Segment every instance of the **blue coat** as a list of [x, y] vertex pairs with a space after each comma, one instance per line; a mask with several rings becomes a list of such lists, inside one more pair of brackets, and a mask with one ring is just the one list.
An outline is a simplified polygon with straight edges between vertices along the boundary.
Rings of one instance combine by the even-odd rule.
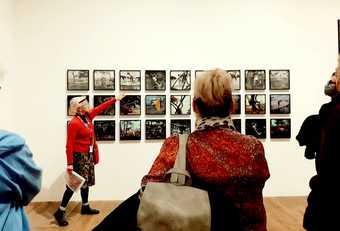
[[41, 169], [36, 166], [32, 159], [32, 154], [22, 138], [15, 134], [6, 131], [0, 130], [0, 231], [29, 231], [30, 229], [27, 217], [26, 216], [23, 207], [29, 203], [40, 190], [41, 186]]

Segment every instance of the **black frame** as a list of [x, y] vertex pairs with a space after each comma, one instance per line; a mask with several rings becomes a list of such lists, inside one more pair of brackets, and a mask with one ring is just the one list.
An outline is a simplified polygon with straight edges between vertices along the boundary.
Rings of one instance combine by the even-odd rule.
[[[190, 91], [191, 89], [191, 71], [189, 70], [170, 70], [170, 90], [173, 91]], [[187, 72], [187, 80], [189, 80], [188, 85], [188, 87], [186, 88], [179, 89], [173, 88], [172, 84], [173, 82], [172, 77], [172, 73], [175, 72]], [[180, 77], [173, 77], [178, 79], [175, 80], [175, 82], [179, 80]]]
[[338, 52], [340, 55], [340, 20], [339, 18], [337, 25], [338, 23]]
[[[93, 89], [96, 90], [101, 90], [105, 91], [110, 90], [115, 90], [115, 70], [93, 70]], [[96, 85], [96, 72], [109, 72], [113, 73], [113, 81], [112, 79], [113, 85], [112, 83], [113, 87], [109, 88], [97, 88]]]
[[232, 119], [234, 125], [236, 129], [236, 132], [237, 130], [240, 134], [242, 131], [242, 124], [241, 119], [235, 118], [237, 119]]
[[[234, 94], [233, 96], [232, 94], [233, 105], [232, 109], [230, 113], [230, 114], [237, 115], [241, 114], [241, 94]], [[238, 104], [238, 107], [236, 112], [236, 109], [235, 105]], [[237, 98], [237, 101], [235, 101], [235, 98]]]
[[[145, 70], [145, 90], [148, 91], [165, 91], [166, 89], [166, 70]], [[151, 76], [148, 75], [149, 71], [150, 73], [153, 72], [160, 72], [164, 73], [164, 75], [163, 77], [162, 75], [162, 81], [164, 81], [164, 83], [162, 87], [163, 88], [155, 88], [157, 89], [153, 88], [147, 88], [148, 86], [148, 82], [151, 77]], [[164, 77], [164, 79], [163, 78]]]
[[[115, 120], [95, 120], [94, 123], [94, 128], [96, 136], [96, 141], [114, 141], [116, 136], [115, 131]], [[99, 129], [99, 125], [104, 126], [102, 125], [109, 126], [113, 126], [110, 135], [111, 135], [109, 138], [107, 133], [108, 133], [111, 131], [106, 132], [107, 131], [101, 131]], [[104, 133], [106, 134], [101, 134], [102, 132]]]
[[[244, 103], [245, 114], [252, 115], [262, 115], [266, 114], [266, 94], [250, 94], [245, 94]], [[264, 105], [263, 107], [265, 108], [260, 108], [261, 112], [259, 113], [253, 113], [247, 112], [247, 96], [250, 95], [249, 96], [253, 95], [260, 96], [264, 96]]]
[[[134, 116], [134, 115], [136, 116], [141, 115], [141, 95], [127, 95], [121, 100], [120, 101], [120, 115], [124, 116], [125, 115]], [[134, 114], [129, 113], [125, 114], [123, 113], [122, 115], [122, 106], [124, 105], [125, 101], [129, 99], [131, 97], [139, 97], [139, 112], [137, 113], [132, 113]]]
[[[120, 120], [119, 134], [120, 140], [141, 140], [141, 120]], [[122, 123], [126, 123], [127, 122], [135, 122], [139, 123], [139, 136], [131, 136], [131, 138], [127, 137], [122, 137]]]
[[[66, 74], [67, 84], [67, 90], [70, 91], [89, 91], [89, 70], [83, 69], [68, 69]], [[87, 76], [85, 76], [87, 79], [87, 88], [71, 88], [70, 84], [72, 84], [69, 81], [69, 72], [76, 72], [74, 71], [78, 71], [87, 73]]]
[[[145, 95], [145, 114], [148, 115], [165, 115], [166, 113], [166, 95]], [[159, 113], [152, 113], [148, 112], [149, 110], [147, 108], [148, 104], [147, 106], [147, 98], [150, 97], [158, 97], [164, 99], [160, 101], [163, 102], [164, 102], [164, 110]]]
[[[84, 95], [77, 94], [79, 95], [67, 95], [67, 99], [66, 101], [67, 103], [66, 108], [67, 112], [67, 116], [73, 116], [69, 114], [69, 108], [70, 100], [74, 97], [85, 96], [88, 102], [89, 102], [89, 95], [87, 94], [82, 94]], [[90, 106], [90, 103], [89, 104]]]
[[[270, 119], [270, 138], [291, 138], [291, 119], [289, 118], [272, 118], [274, 119]], [[284, 120], [288, 121], [288, 129], [287, 131], [283, 130], [278, 131], [281, 133], [275, 133], [274, 128], [274, 126], [272, 126], [272, 122], [273, 120], [280, 121]]]
[[[290, 94], [270, 94], [270, 114], [290, 114], [291, 110], [291, 101]], [[280, 112], [273, 109], [272, 104], [272, 98], [276, 96], [288, 96], [288, 111], [286, 112]], [[277, 110], [279, 110], [278, 108]]]
[[[166, 138], [166, 120], [164, 119], [159, 120], [159, 119], [157, 120], [145, 120], [145, 139], [148, 140], [161, 140]], [[152, 129], [155, 125], [156, 126], [158, 125], [149, 124], [153, 122], [161, 122], [160, 127], [161, 125], [161, 129], [160, 134], [152, 134], [151, 132], [153, 132]], [[155, 132], [157, 133], [157, 131], [153, 131]]]
[[227, 70], [225, 71], [231, 75], [231, 77], [233, 76], [235, 72], [237, 72], [239, 76], [238, 77], [238, 82], [239, 88], [233, 88], [233, 90], [237, 90], [237, 91], [241, 90], [241, 70]]
[[[247, 135], [251, 135], [259, 139], [266, 139], [267, 135], [266, 126], [266, 119], [246, 119], [245, 122], [245, 134]], [[261, 134], [259, 134], [253, 131], [251, 124], [250, 123], [252, 122], [256, 122], [256, 124], [260, 123], [261, 122], [260, 126], [261, 126], [258, 130], [258, 132], [261, 132]]]
[[200, 72], [204, 72], [208, 70], [195, 70], [195, 80], [197, 78], [197, 74]]
[[[173, 115], [191, 115], [191, 95], [179, 95], [171, 94], [170, 97], [170, 114]], [[175, 97], [179, 97], [177, 96], [182, 97], [180, 96], [184, 97], [182, 101], [184, 101], [188, 96], [189, 98], [189, 113], [185, 113], [181, 114], [174, 113], [172, 112], [172, 108], [174, 104], [172, 102], [172, 98]], [[181, 110], [182, 112], [182, 109]]]
[[[189, 119], [171, 119], [170, 122], [170, 133], [171, 135], [178, 134], [179, 134], [179, 133], [175, 133], [174, 130], [174, 123], [178, 122], [187, 123], [186, 125], [185, 123], [186, 128], [189, 128], [189, 131], [185, 133], [180, 133], [181, 134], [190, 134], [191, 132], [191, 120]], [[189, 126], [187, 126], [188, 124], [189, 122]]]
[[[245, 75], [243, 76], [245, 76], [244, 80], [245, 86], [245, 90], [265, 90], [266, 88], [266, 70], [262, 69], [257, 69], [259, 70], [245, 70]], [[263, 82], [264, 81], [262, 85], [264, 86], [262, 87], [256, 87], [252, 86], [251, 88], [247, 87], [247, 82], [250, 77], [249, 78], [248, 73], [250, 73], [251, 72], [263, 72], [264, 76]]]
[[[140, 91], [141, 89], [141, 71], [139, 70], [120, 70], [119, 73], [119, 82], [120, 90], [125, 91]], [[123, 72], [138, 72], [139, 74], [139, 88], [137, 89], [123, 89], [122, 87], [121, 80], [122, 76], [121, 73]]]
[[[274, 70], [269, 70], [269, 86], [270, 90], [289, 90], [290, 88], [290, 70], [288, 69], [278, 69]], [[277, 71], [283, 71], [288, 73], [287, 80], [288, 83], [286, 84], [289, 85], [285, 88], [273, 88], [272, 85], [273, 80], [272, 79], [272, 72], [276, 72]]]
[[[105, 101], [110, 99], [111, 98], [116, 96], [114, 95], [93, 95], [93, 103], [94, 107], [96, 107], [100, 105], [100, 104], [105, 102]], [[107, 109], [102, 112], [103, 113], [98, 114], [98, 116], [114, 116], [116, 112], [116, 110], [115, 105], [117, 104], [114, 104], [110, 105]], [[99, 98], [106, 98], [105, 100], [99, 103], [97, 103], [98, 99]], [[111, 114], [111, 112], [113, 109], [113, 114]]]

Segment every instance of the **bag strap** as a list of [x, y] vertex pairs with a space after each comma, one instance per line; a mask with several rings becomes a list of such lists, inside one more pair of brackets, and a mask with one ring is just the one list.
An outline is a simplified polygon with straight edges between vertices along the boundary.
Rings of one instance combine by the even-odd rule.
[[184, 135], [179, 135], [179, 146], [177, 154], [175, 164], [174, 162], [174, 167], [167, 172], [171, 174], [170, 181], [170, 183], [177, 185], [184, 185], [191, 181], [186, 181], [186, 177], [188, 177], [188, 179], [192, 179], [189, 173], [186, 169], [186, 148], [187, 144], [188, 134], [182, 134]]

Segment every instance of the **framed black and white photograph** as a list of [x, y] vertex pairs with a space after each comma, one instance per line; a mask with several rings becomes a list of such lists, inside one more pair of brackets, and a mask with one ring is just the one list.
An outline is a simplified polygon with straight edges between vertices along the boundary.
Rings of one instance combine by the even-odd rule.
[[180, 71], [175, 70], [171, 70], [170, 73], [170, 90], [177, 91], [186, 91], [191, 89], [191, 71], [189, 70], [178, 70]]
[[226, 72], [230, 74], [233, 86], [233, 89], [236, 90], [240, 90], [241, 88], [241, 71], [239, 70], [226, 70]]
[[289, 90], [290, 88], [290, 71], [288, 70], [269, 70], [269, 80], [270, 90]]
[[[96, 107], [101, 104], [110, 99], [115, 96], [113, 95], [94, 95], [93, 102], [94, 107]], [[98, 115], [111, 116], [115, 115], [115, 104], [112, 105], [108, 107], [110, 108], [108, 108]]]
[[290, 114], [290, 94], [271, 94], [270, 97], [270, 113], [273, 114]]
[[114, 141], [115, 139], [115, 121], [113, 120], [98, 120], [94, 121], [94, 128], [96, 136], [96, 140], [99, 141]]
[[202, 73], [206, 71], [207, 70], [195, 70], [195, 78], [196, 78], [202, 74]]
[[145, 139], [148, 140], [154, 140], [165, 139], [166, 137], [166, 120], [146, 120], [145, 123]]
[[266, 112], [266, 95], [264, 94], [246, 94], [245, 97], [245, 114], [265, 114]]
[[129, 91], [140, 91], [141, 89], [141, 71], [137, 70], [121, 70], [120, 73], [120, 90]]
[[67, 95], [67, 114], [68, 116], [72, 115], [70, 113], [70, 102], [72, 98], [81, 96], [85, 96], [88, 102], [89, 102], [89, 95]]
[[248, 90], [265, 90], [266, 86], [266, 74], [265, 70], [245, 70], [245, 89]]
[[270, 137], [273, 138], [290, 138], [291, 136], [291, 120], [289, 119], [283, 119], [279, 118], [281, 119], [271, 119], [270, 122]]
[[190, 134], [191, 132], [191, 120], [189, 119], [175, 119], [170, 121], [170, 131], [171, 135], [178, 134]]
[[145, 90], [149, 90], [164, 91], [166, 88], [166, 71], [164, 70], [146, 70], [145, 73]]
[[94, 70], [93, 73], [93, 84], [94, 90], [115, 90], [115, 71], [113, 70]]
[[120, 120], [120, 140], [141, 140], [141, 120]]
[[189, 95], [171, 95], [170, 98], [170, 111], [171, 115], [190, 115], [191, 113], [191, 96]]
[[166, 113], [166, 96], [164, 95], [146, 95], [145, 98], [145, 114], [148, 115], [165, 115]]
[[237, 130], [240, 134], [241, 132], [241, 119], [232, 119], [234, 125], [236, 129], [236, 132]]
[[236, 115], [241, 114], [241, 95], [237, 94], [238, 95], [232, 95], [233, 105], [231, 113], [232, 114]]
[[141, 113], [141, 96], [139, 95], [126, 95], [120, 102], [120, 115], [140, 115]]
[[67, 90], [71, 91], [74, 90], [89, 90], [89, 70], [67, 70]]
[[261, 139], [265, 139], [266, 137], [266, 119], [246, 119], [245, 122], [245, 131], [246, 135], [251, 135], [257, 138]]

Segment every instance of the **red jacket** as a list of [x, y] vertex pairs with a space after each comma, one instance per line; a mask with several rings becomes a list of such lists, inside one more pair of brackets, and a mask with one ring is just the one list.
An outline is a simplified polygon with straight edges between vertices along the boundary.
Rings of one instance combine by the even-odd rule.
[[79, 116], [74, 116], [68, 125], [67, 134], [66, 152], [67, 158], [67, 164], [72, 166], [73, 162], [73, 153], [77, 152], [84, 153], [88, 153], [91, 139], [93, 135], [94, 142], [95, 160], [96, 165], [99, 160], [99, 156], [98, 147], [96, 141], [92, 119], [98, 114], [99, 114], [116, 102], [115, 97], [101, 104], [89, 111], [89, 112], [86, 116], [88, 123], [88, 127], [85, 126], [85, 124]]
[[[243, 231], [266, 231], [266, 214], [263, 202], [262, 190], [266, 181], [269, 177], [269, 172], [263, 149], [262, 143], [253, 137], [243, 135], [233, 130], [216, 128], [209, 130], [197, 130], [189, 135], [187, 146], [187, 168], [193, 178], [206, 185], [206, 190], [212, 191], [217, 190], [223, 192], [227, 199], [229, 199], [239, 211], [240, 220]], [[172, 168], [174, 164], [178, 147], [178, 136], [171, 136], [165, 140], [160, 152], [148, 174], [142, 179], [142, 186], [151, 181], [162, 182], [166, 181], [166, 172]]]

